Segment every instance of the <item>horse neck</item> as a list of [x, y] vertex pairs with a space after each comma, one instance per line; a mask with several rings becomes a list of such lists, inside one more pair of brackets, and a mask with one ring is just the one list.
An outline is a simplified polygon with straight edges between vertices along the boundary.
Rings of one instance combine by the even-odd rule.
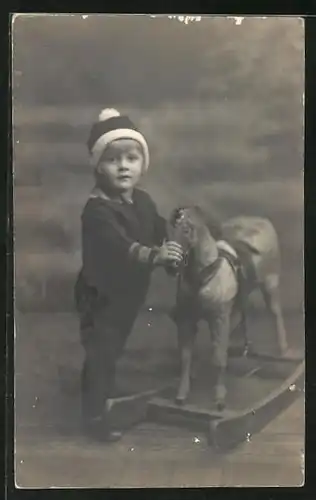
[[206, 267], [214, 263], [218, 257], [218, 251], [215, 239], [211, 235], [206, 226], [204, 226], [198, 229], [198, 236], [196, 244], [193, 250], [195, 263], [199, 272]]

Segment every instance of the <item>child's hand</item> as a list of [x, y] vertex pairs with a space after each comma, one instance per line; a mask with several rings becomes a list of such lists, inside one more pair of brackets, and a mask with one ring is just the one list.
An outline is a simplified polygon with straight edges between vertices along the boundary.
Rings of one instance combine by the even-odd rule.
[[154, 260], [154, 264], [159, 266], [160, 265], [172, 265], [177, 266], [182, 261], [183, 257], [183, 250], [180, 244], [173, 241], [165, 241], [161, 247], [159, 248]]

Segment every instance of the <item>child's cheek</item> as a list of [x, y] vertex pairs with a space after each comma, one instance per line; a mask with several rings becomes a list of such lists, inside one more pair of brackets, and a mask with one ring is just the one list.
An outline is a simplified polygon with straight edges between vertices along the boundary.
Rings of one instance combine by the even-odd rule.
[[98, 173], [104, 176], [106, 176], [110, 175], [111, 171], [111, 168], [110, 170], [109, 165], [103, 162], [99, 164], [98, 169]]
[[140, 163], [140, 168], [139, 166], [140, 171], [140, 175], [141, 177], [144, 173], [145, 169], [145, 161], [143, 158]]

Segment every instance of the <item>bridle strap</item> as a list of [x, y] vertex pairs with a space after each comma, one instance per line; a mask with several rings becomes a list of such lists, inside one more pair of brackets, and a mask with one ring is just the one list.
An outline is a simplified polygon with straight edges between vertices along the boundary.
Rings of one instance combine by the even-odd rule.
[[223, 258], [219, 256], [215, 261], [201, 270], [198, 275], [198, 286], [202, 287], [203, 286], [211, 281], [216, 275], [218, 271], [223, 260]]
[[[220, 248], [216, 260], [207, 266], [202, 269], [198, 274], [197, 280], [194, 284], [197, 288], [201, 287], [210, 282], [216, 275], [224, 259], [228, 261], [238, 280], [239, 261], [238, 257], [237, 259], [228, 252]], [[180, 267], [179, 272], [187, 268], [189, 263], [189, 252], [186, 252], [182, 263]]]

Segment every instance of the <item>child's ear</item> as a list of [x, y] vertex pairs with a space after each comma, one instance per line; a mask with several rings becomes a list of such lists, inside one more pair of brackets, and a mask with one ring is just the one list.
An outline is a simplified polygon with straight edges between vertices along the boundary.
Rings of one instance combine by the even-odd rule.
[[94, 171], [94, 176], [96, 180], [100, 175], [99, 166], [101, 164], [97, 164], [99, 165], [95, 166]]

